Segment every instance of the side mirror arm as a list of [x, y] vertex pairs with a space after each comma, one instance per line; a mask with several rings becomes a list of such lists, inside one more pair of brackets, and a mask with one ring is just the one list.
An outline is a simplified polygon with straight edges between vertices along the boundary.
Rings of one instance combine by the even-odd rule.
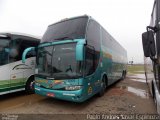
[[26, 48], [23, 53], [22, 56], [22, 63], [25, 63], [26, 61], [26, 56], [28, 52], [35, 50], [35, 47], [28, 47], [30, 48]]

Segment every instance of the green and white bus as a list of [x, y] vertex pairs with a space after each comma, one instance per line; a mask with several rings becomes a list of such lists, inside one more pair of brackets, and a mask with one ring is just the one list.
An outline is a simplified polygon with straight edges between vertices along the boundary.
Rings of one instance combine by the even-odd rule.
[[31, 52], [27, 55], [26, 64], [22, 63], [22, 55], [24, 50], [29, 47], [34, 47], [39, 45], [40, 39], [36, 37], [29, 35], [18, 33], [13, 33], [9, 32], [11, 33], [0, 33], [0, 95], [14, 92], [18, 91], [25, 90], [29, 93], [33, 92], [32, 84], [34, 79], [35, 63], [35, 52]]
[[111, 85], [119, 79], [124, 78], [126, 74], [127, 54], [126, 50], [105, 30], [102, 26], [89, 16], [81, 16], [62, 20], [56, 23], [49, 26], [42, 38], [40, 45], [37, 47], [31, 47], [25, 50], [23, 54], [23, 62], [25, 62], [25, 57], [29, 51], [37, 51], [37, 59], [36, 57], [37, 64], [35, 72], [35, 93], [40, 95], [52, 97], [58, 99], [66, 100], [76, 102], [82, 102], [86, 100], [96, 94], [103, 95], [107, 86]]

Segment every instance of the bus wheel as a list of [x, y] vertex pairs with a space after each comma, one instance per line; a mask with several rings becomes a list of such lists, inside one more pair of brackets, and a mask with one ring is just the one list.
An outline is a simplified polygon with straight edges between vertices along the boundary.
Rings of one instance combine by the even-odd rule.
[[148, 84], [147, 79], [147, 73], [145, 72], [146, 83]]
[[121, 79], [124, 80], [126, 76], [125, 70], [124, 72], [123, 70]]
[[156, 108], [156, 110], [158, 110], [157, 107], [158, 109], [157, 105], [157, 101], [155, 92], [153, 82], [152, 83], [152, 92], [154, 101]]
[[99, 91], [99, 95], [100, 97], [104, 95], [106, 88], [107, 87], [106, 80], [105, 76], [104, 75], [102, 81], [101, 86], [102, 88], [100, 92]]
[[155, 103], [156, 109], [157, 111], [157, 100], [156, 99], [155, 92], [153, 98]]
[[34, 76], [32, 77], [30, 77], [26, 83], [26, 85], [25, 89], [27, 94], [31, 94], [34, 93]]

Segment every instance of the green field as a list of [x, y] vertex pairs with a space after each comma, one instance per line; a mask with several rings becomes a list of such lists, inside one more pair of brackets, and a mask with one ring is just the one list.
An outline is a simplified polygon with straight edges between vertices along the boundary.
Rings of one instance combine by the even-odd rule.
[[144, 72], [144, 66], [142, 65], [128, 65], [127, 70], [128, 68], [128, 74], [143, 74]]

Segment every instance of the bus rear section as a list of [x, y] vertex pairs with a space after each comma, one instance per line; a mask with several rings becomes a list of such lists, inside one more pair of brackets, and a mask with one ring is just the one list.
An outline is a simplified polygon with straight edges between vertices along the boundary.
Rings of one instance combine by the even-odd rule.
[[[82, 16], [63, 20], [54, 24], [50, 25], [42, 38], [41, 43], [37, 48], [34, 47], [26, 49], [23, 55], [23, 62], [25, 62], [25, 57], [29, 51], [37, 51], [37, 56], [36, 60], [37, 62], [35, 80], [35, 93], [40, 95], [52, 97], [57, 99], [61, 99], [76, 102], [82, 102], [88, 99], [94, 95], [98, 93], [101, 97], [104, 94], [106, 87], [112, 84], [118, 80], [124, 77], [126, 72], [127, 54], [125, 49], [116, 41], [114, 39], [109, 33], [105, 34], [107, 32], [104, 30], [102, 31], [102, 26], [89, 16]], [[107, 45], [112, 47], [103, 46], [104, 42]], [[104, 39], [102, 44], [102, 33]]]
[[32, 36], [19, 33], [0, 33], [0, 95], [14, 92], [18, 91], [25, 90], [28, 92], [33, 92], [34, 90], [35, 89], [31, 89], [31, 81], [34, 80], [35, 62], [35, 53], [29, 53], [27, 56], [26, 64], [22, 63], [22, 54], [24, 50], [25, 49], [32, 46], [38, 46], [40, 39], [33, 37]]

